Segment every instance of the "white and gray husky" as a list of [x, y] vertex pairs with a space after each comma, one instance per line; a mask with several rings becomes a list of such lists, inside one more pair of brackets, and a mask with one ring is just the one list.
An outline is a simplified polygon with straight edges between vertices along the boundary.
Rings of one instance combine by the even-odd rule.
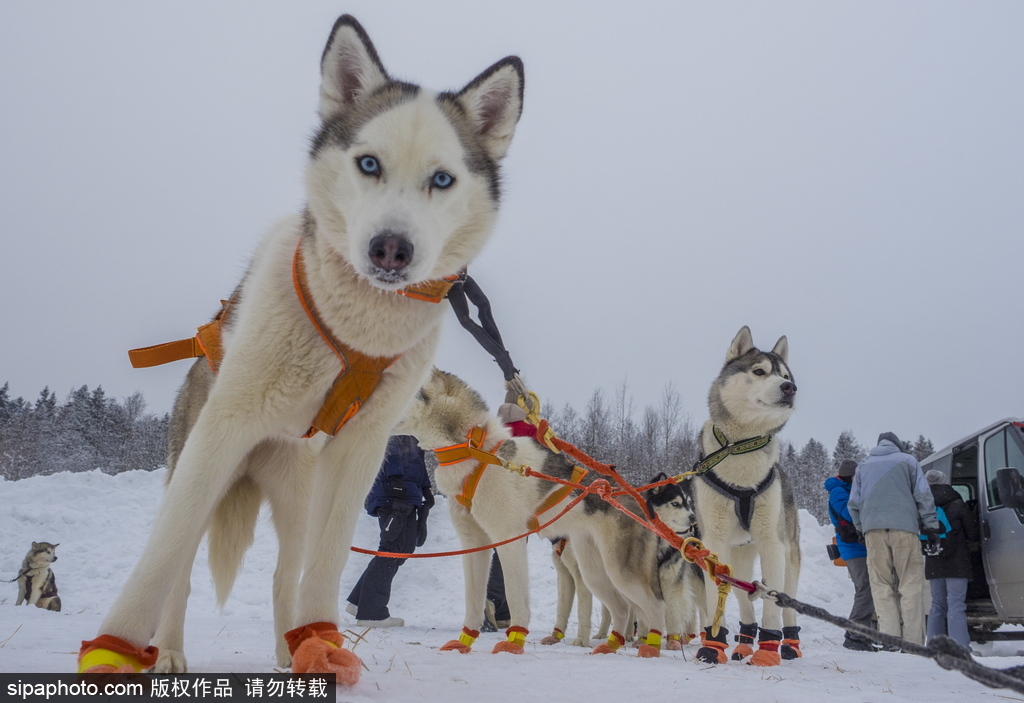
[[60, 545], [43, 542], [33, 542], [23, 561], [17, 580], [18, 584], [18, 597], [16, 605], [33, 605], [48, 610], [60, 612], [61, 608], [61, 601], [58, 594], [54, 575], [50, 565], [58, 559], [54, 550]]
[[[663, 540], [659, 540], [657, 567], [665, 605], [667, 636], [664, 648], [676, 650], [695, 636], [704, 608], [704, 584], [701, 570], [696, 565], [686, 563], [678, 550]], [[571, 640], [572, 645], [589, 647], [592, 625], [593, 597], [580, 571], [573, 544], [566, 537], [552, 541], [552, 560], [557, 574], [557, 606], [556, 619], [552, 634], [542, 639], [541, 644], [557, 644], [565, 638], [574, 599], [577, 605], [577, 636]], [[680, 536], [696, 536], [696, 520], [687, 483], [670, 484], [652, 489], [645, 496], [648, 508]], [[601, 621], [595, 637], [600, 640], [607, 636], [611, 617], [610, 611], [602, 604]], [[653, 484], [668, 478], [663, 472], [650, 479]], [[632, 627], [622, 633], [628, 642], [633, 639]], [[641, 621], [638, 628], [639, 634], [644, 635], [648, 630]], [[627, 619], [627, 623], [634, 622], [635, 606]]]
[[[548, 539], [568, 536], [587, 587], [611, 610], [613, 631], [607, 645], [600, 645], [594, 652], [614, 650], [623, 643], [630, 606], [634, 604], [644, 623], [659, 636], [640, 649], [641, 656], [659, 656], [661, 635], [666, 631], [664, 588], [682, 589], [682, 580], [662, 584], [657, 566], [660, 552], [660, 538], [595, 495], [590, 495], [540, 534]], [[533, 477], [525, 477], [500, 466], [489, 465], [473, 480], [478, 461], [471, 458], [439, 466], [434, 477], [440, 490], [449, 497], [450, 514], [464, 549], [471, 549], [506, 540], [526, 532], [532, 519], [543, 525], [569, 504], [574, 494], [565, 495], [538, 516], [537, 511], [560, 488], [559, 484]], [[417, 396], [397, 431], [414, 435], [425, 450], [436, 450], [461, 443], [474, 426], [486, 430], [482, 448], [505, 460], [565, 480], [571, 480], [577, 468], [564, 454], [555, 454], [530, 437], [511, 437], [510, 431], [488, 409], [482, 398], [457, 377], [437, 370]], [[508, 643], [499, 643], [495, 651], [520, 651], [530, 624], [526, 541], [521, 539], [496, 548], [503, 568], [511, 621]], [[486, 584], [489, 572], [490, 549], [463, 556], [466, 604], [463, 634], [472, 642], [484, 611]], [[621, 501], [636, 512], [641, 508], [625, 497]], [[580, 479], [586, 485], [599, 476], [592, 474]], [[468, 490], [475, 479], [475, 492]]]
[[[390, 77], [362, 26], [347, 14], [335, 23], [321, 59], [320, 124], [310, 149], [304, 210], [274, 226], [260, 244], [231, 302], [232, 312], [222, 331], [223, 357], [216, 375], [203, 359], [195, 363], [176, 402], [170, 451], [174, 469], [145, 550], [99, 631], [144, 648], [160, 629], [165, 650], [159, 670], [184, 671], [180, 629], [191, 566], [200, 541], [216, 511], [212, 529], [226, 528], [225, 548], [212, 555], [222, 598], [248, 543], [262, 496], [269, 500], [281, 547], [274, 588], [278, 665], [289, 666], [289, 652], [280, 638], [284, 631], [311, 623], [338, 624], [338, 585], [362, 502], [380, 466], [392, 428], [429, 373], [446, 309], [408, 294], [411, 287], [456, 275], [481, 252], [491, 233], [499, 207], [499, 163], [506, 154], [522, 109], [523, 67], [516, 56], [500, 60], [456, 92], [433, 92]], [[302, 439], [351, 365], [353, 355], [384, 362], [374, 393], [359, 393], [325, 439]]]
[[[778, 464], [780, 447], [772, 438], [781, 430], [794, 410], [797, 387], [788, 364], [788, 340], [783, 335], [769, 353], [755, 349], [749, 328], [744, 325], [730, 345], [724, 366], [709, 390], [710, 417], [701, 434], [703, 472], [691, 479], [698, 524], [703, 544], [732, 568], [733, 576], [750, 582], [755, 558], [759, 558], [762, 580], [766, 586], [796, 595], [800, 564], [798, 513], [788, 479]], [[759, 629], [751, 600], [740, 596], [740, 630], [732, 659], [751, 657], [749, 663], [764, 666], [778, 665], [780, 658], [800, 657], [798, 629], [793, 611], [781, 612], [775, 601], [765, 600]], [[703, 646], [697, 653], [698, 662], [725, 663], [728, 630], [722, 626], [714, 638], [706, 619]], [[708, 581], [707, 590], [708, 617], [714, 614], [718, 589]], [[752, 650], [756, 638], [758, 651]]]

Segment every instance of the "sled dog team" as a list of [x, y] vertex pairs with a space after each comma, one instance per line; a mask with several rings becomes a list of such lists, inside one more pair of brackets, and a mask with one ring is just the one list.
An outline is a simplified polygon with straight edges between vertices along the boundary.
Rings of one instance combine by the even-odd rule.
[[[471, 438], [503, 459], [564, 479], [595, 480], [530, 438], [513, 438], [476, 393], [456, 377], [431, 368], [445, 314], [444, 294], [489, 240], [500, 204], [500, 169], [522, 110], [524, 72], [518, 57], [502, 58], [456, 92], [435, 92], [391, 78], [362, 26], [348, 14], [336, 21], [322, 55], [318, 126], [309, 154], [304, 208], [270, 228], [231, 298], [176, 358], [197, 357], [175, 401], [170, 429], [167, 488], [144, 551], [93, 640], [81, 643], [79, 671], [186, 671], [183, 628], [192, 565], [201, 539], [208, 531], [211, 565], [219, 599], [227, 597], [265, 499], [280, 543], [273, 593], [277, 662], [295, 672], [337, 673], [339, 682], [355, 683], [361, 666], [339, 632], [339, 583], [364, 498], [379, 468], [390, 433], [413, 433], [425, 449], [451, 448]], [[750, 580], [756, 556], [766, 583], [794, 594], [799, 568], [796, 510], [772, 439], [793, 412], [795, 393], [785, 336], [768, 353], [757, 350], [745, 326], [733, 341], [709, 396], [710, 417], [701, 436], [703, 454], [720, 460], [683, 486], [672, 485], [645, 496], [651, 508], [680, 534], [693, 530], [741, 579]], [[559, 558], [582, 601], [592, 592], [608, 610], [612, 629], [602, 653], [622, 646], [636, 616], [646, 636], [640, 656], [658, 656], [664, 635], [704, 632], [700, 661], [726, 661], [727, 628], [710, 629], [717, 591], [660, 539], [592, 494], [541, 534], [569, 545]], [[483, 546], [521, 533], [547, 499], [546, 515], [554, 515], [573, 498], [556, 484], [489, 467], [466, 489], [477, 462], [469, 456], [439, 468], [436, 477], [464, 547]], [[759, 625], [751, 605], [741, 598], [739, 644], [733, 653], [765, 666], [799, 654], [798, 630], [791, 614], [766, 601]], [[525, 540], [500, 546], [512, 623], [497, 651], [521, 651], [531, 622]], [[461, 636], [445, 648], [468, 651], [483, 612], [489, 550], [464, 556], [466, 615]], [[589, 617], [581, 621], [576, 643], [589, 646]]]

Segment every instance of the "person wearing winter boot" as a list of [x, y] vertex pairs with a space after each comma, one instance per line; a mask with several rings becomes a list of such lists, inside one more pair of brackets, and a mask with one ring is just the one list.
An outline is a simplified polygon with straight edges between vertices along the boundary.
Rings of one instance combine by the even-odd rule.
[[927, 550], [934, 551], [940, 549], [939, 528], [932, 494], [916, 459], [905, 451], [903, 444], [893, 432], [886, 432], [879, 435], [878, 443], [856, 469], [847, 508], [856, 528], [865, 538], [869, 579], [880, 632], [899, 637], [923, 646], [925, 637], [923, 594], [924, 568], [919, 532], [928, 538]]
[[979, 539], [978, 520], [971, 512], [959, 494], [949, 483], [945, 475], [940, 471], [934, 469], [927, 472], [926, 476], [937, 508], [942, 508], [949, 525], [948, 533], [941, 539], [942, 549], [940, 553], [925, 556], [925, 577], [930, 586], [932, 601], [927, 624], [927, 635], [929, 642], [936, 636], [945, 634], [964, 647], [970, 647], [965, 604], [968, 582], [972, 575], [969, 543], [976, 543]]
[[[366, 511], [379, 519], [381, 536], [378, 551], [408, 554], [425, 542], [427, 516], [434, 503], [423, 452], [414, 437], [407, 435], [395, 435], [390, 438], [382, 467], [365, 502]], [[358, 627], [404, 627], [404, 619], [391, 616], [388, 608], [393, 580], [399, 568], [407, 560], [398, 558], [373, 556], [348, 598], [346, 612], [356, 616]]]
[[[840, 557], [844, 560], [855, 589], [853, 606], [847, 619], [870, 628], [875, 615], [867, 566], [867, 549], [861, 542], [847, 506], [857, 465], [856, 461], [848, 459], [841, 462], [836, 476], [825, 479], [824, 488], [829, 494], [828, 510], [830, 519], [835, 529]], [[856, 651], [877, 651], [872, 641], [856, 633], [847, 630], [843, 644], [845, 648]]]

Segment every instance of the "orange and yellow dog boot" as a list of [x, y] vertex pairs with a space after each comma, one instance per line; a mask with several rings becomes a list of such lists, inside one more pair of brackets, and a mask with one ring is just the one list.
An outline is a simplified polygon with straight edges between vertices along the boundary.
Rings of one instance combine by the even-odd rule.
[[780, 655], [783, 660], [792, 660], [802, 657], [802, 651], [800, 647], [800, 640], [799, 636], [800, 626], [783, 627], [783, 636], [782, 643], [780, 647]]
[[731, 656], [732, 661], [740, 661], [754, 654], [753, 644], [758, 631], [758, 627], [757, 623], [742, 623], [741, 621], [739, 634], [735, 638], [737, 644], [733, 649]]
[[667, 635], [665, 643], [666, 650], [673, 651], [678, 651], [682, 649], [682, 636], [678, 633], [671, 633]]
[[336, 675], [337, 683], [352, 685], [358, 682], [362, 665], [360, 659], [350, 650], [343, 648], [344, 636], [339, 632], [335, 624], [327, 622], [318, 622], [290, 630], [284, 636], [292, 657], [292, 673], [332, 673]]
[[471, 630], [464, 626], [459, 636], [456, 640], [451, 640], [441, 647], [439, 651], [455, 651], [465, 654], [469, 653], [473, 644], [480, 634], [479, 630]]
[[557, 644], [563, 640], [565, 636], [563, 631], [558, 628], [554, 628], [552, 634], [544, 637], [541, 641], [541, 645], [552, 645]]
[[514, 654], [523, 654], [526, 637], [529, 631], [525, 628], [517, 626], [513, 626], [506, 629], [507, 640], [498, 642], [493, 649], [492, 653], [497, 653], [506, 652]]
[[720, 664], [728, 661], [725, 651], [728, 646], [728, 629], [724, 627], [719, 627], [718, 635], [712, 638], [711, 631], [712, 627], [708, 626], [703, 633], [701, 646], [698, 650], [695, 656], [698, 661], [709, 664]]
[[640, 645], [638, 652], [638, 656], [642, 658], [657, 658], [661, 656], [662, 634], [660, 631], [651, 629], [648, 634], [645, 643]]
[[767, 667], [780, 665], [781, 661], [781, 657], [779, 651], [783, 632], [774, 630], [768, 630], [761, 628], [759, 634], [758, 649], [753, 655], [748, 663], [750, 665]]
[[625, 638], [619, 633], [613, 630], [609, 635], [606, 643], [601, 644], [597, 646], [592, 650], [591, 654], [603, 654], [614, 653], [625, 644]]
[[78, 658], [78, 673], [98, 674], [111, 673], [139, 673], [155, 665], [158, 655], [158, 649], [153, 646], [138, 648], [124, 640], [110, 635], [102, 635], [93, 640], [82, 642]]

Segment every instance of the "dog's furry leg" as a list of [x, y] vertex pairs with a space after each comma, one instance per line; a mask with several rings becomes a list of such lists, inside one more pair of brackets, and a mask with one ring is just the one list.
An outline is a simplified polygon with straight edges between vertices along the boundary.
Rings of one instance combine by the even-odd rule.
[[[486, 589], [490, 568], [491, 550], [486, 550], [463, 555], [462, 562], [464, 575], [465, 613], [463, 627], [475, 631], [481, 626], [486, 598]], [[470, 514], [468, 510], [453, 500], [449, 500], [450, 515], [463, 549], [472, 549], [486, 545], [491, 541], [487, 534]]]
[[163, 611], [154, 641], [160, 651], [159, 658], [151, 671], [162, 674], [187, 672], [187, 660], [184, 653], [184, 624], [188, 598], [190, 594], [190, 586], [192, 563], [178, 575]]
[[603, 640], [607, 638], [609, 630], [611, 626], [611, 613], [607, 606], [602, 603], [601, 608], [602, 617], [597, 631], [594, 636], [594, 639]]
[[[592, 593], [597, 596], [610, 612], [613, 631], [623, 637], [631, 623], [628, 623], [630, 604], [615, 587], [609, 578], [597, 547], [589, 537], [574, 538], [574, 548], [578, 564], [585, 583]], [[607, 645], [597, 645], [599, 649]], [[609, 638], [613, 635], [609, 632]]]
[[217, 418], [234, 417], [228, 408], [215, 408], [216, 395], [210, 399], [189, 436], [177, 465], [174, 478], [169, 484], [143, 553], [99, 630], [144, 648], [154, 636], [167, 600], [179, 574], [189, 569], [214, 508], [231, 483], [242, 460], [259, 439], [260, 431], [256, 423], [218, 422]]
[[521, 539], [496, 548], [504, 576], [506, 597], [510, 614], [510, 626], [529, 629], [531, 614], [529, 602], [529, 589], [528, 562], [525, 539]]
[[[319, 622], [339, 623], [338, 594], [341, 573], [347, 560], [361, 506], [383, 461], [390, 429], [364, 427], [358, 429], [346, 427], [344, 431], [327, 442], [317, 458], [312, 485], [311, 505], [305, 540], [303, 576], [300, 583], [297, 621], [300, 625]], [[357, 424], [361, 419], [358, 415], [351, 424]]]
[[[570, 572], [575, 586], [577, 606], [578, 629], [576, 638], [573, 642], [573, 646], [591, 647], [592, 614], [593, 608], [593, 595], [585, 583], [573, 552], [569, 566]], [[599, 639], [604, 639], [608, 636], [606, 631]]]
[[[301, 624], [295, 618], [297, 591], [302, 568], [303, 542], [307, 525], [305, 511], [310, 499], [310, 489], [316, 457], [305, 444], [290, 443], [280, 446], [263, 471], [258, 466], [255, 474], [270, 504], [272, 518], [279, 541], [278, 558], [273, 581], [273, 604], [275, 624], [275, 654], [278, 666], [284, 668], [291, 666], [291, 656], [283, 634]], [[281, 465], [292, 466], [290, 472], [276, 470]]]
[[[576, 592], [574, 577], [564, 561], [567, 557], [568, 546], [563, 547], [562, 555], [557, 554], [557, 545], [552, 545], [552, 561], [556, 571], [557, 601], [556, 617], [554, 626], [554, 630], [562, 632], [563, 638], [567, 630], [569, 617]], [[556, 644], [561, 640], [554, 634], [542, 639], [541, 644]]]

